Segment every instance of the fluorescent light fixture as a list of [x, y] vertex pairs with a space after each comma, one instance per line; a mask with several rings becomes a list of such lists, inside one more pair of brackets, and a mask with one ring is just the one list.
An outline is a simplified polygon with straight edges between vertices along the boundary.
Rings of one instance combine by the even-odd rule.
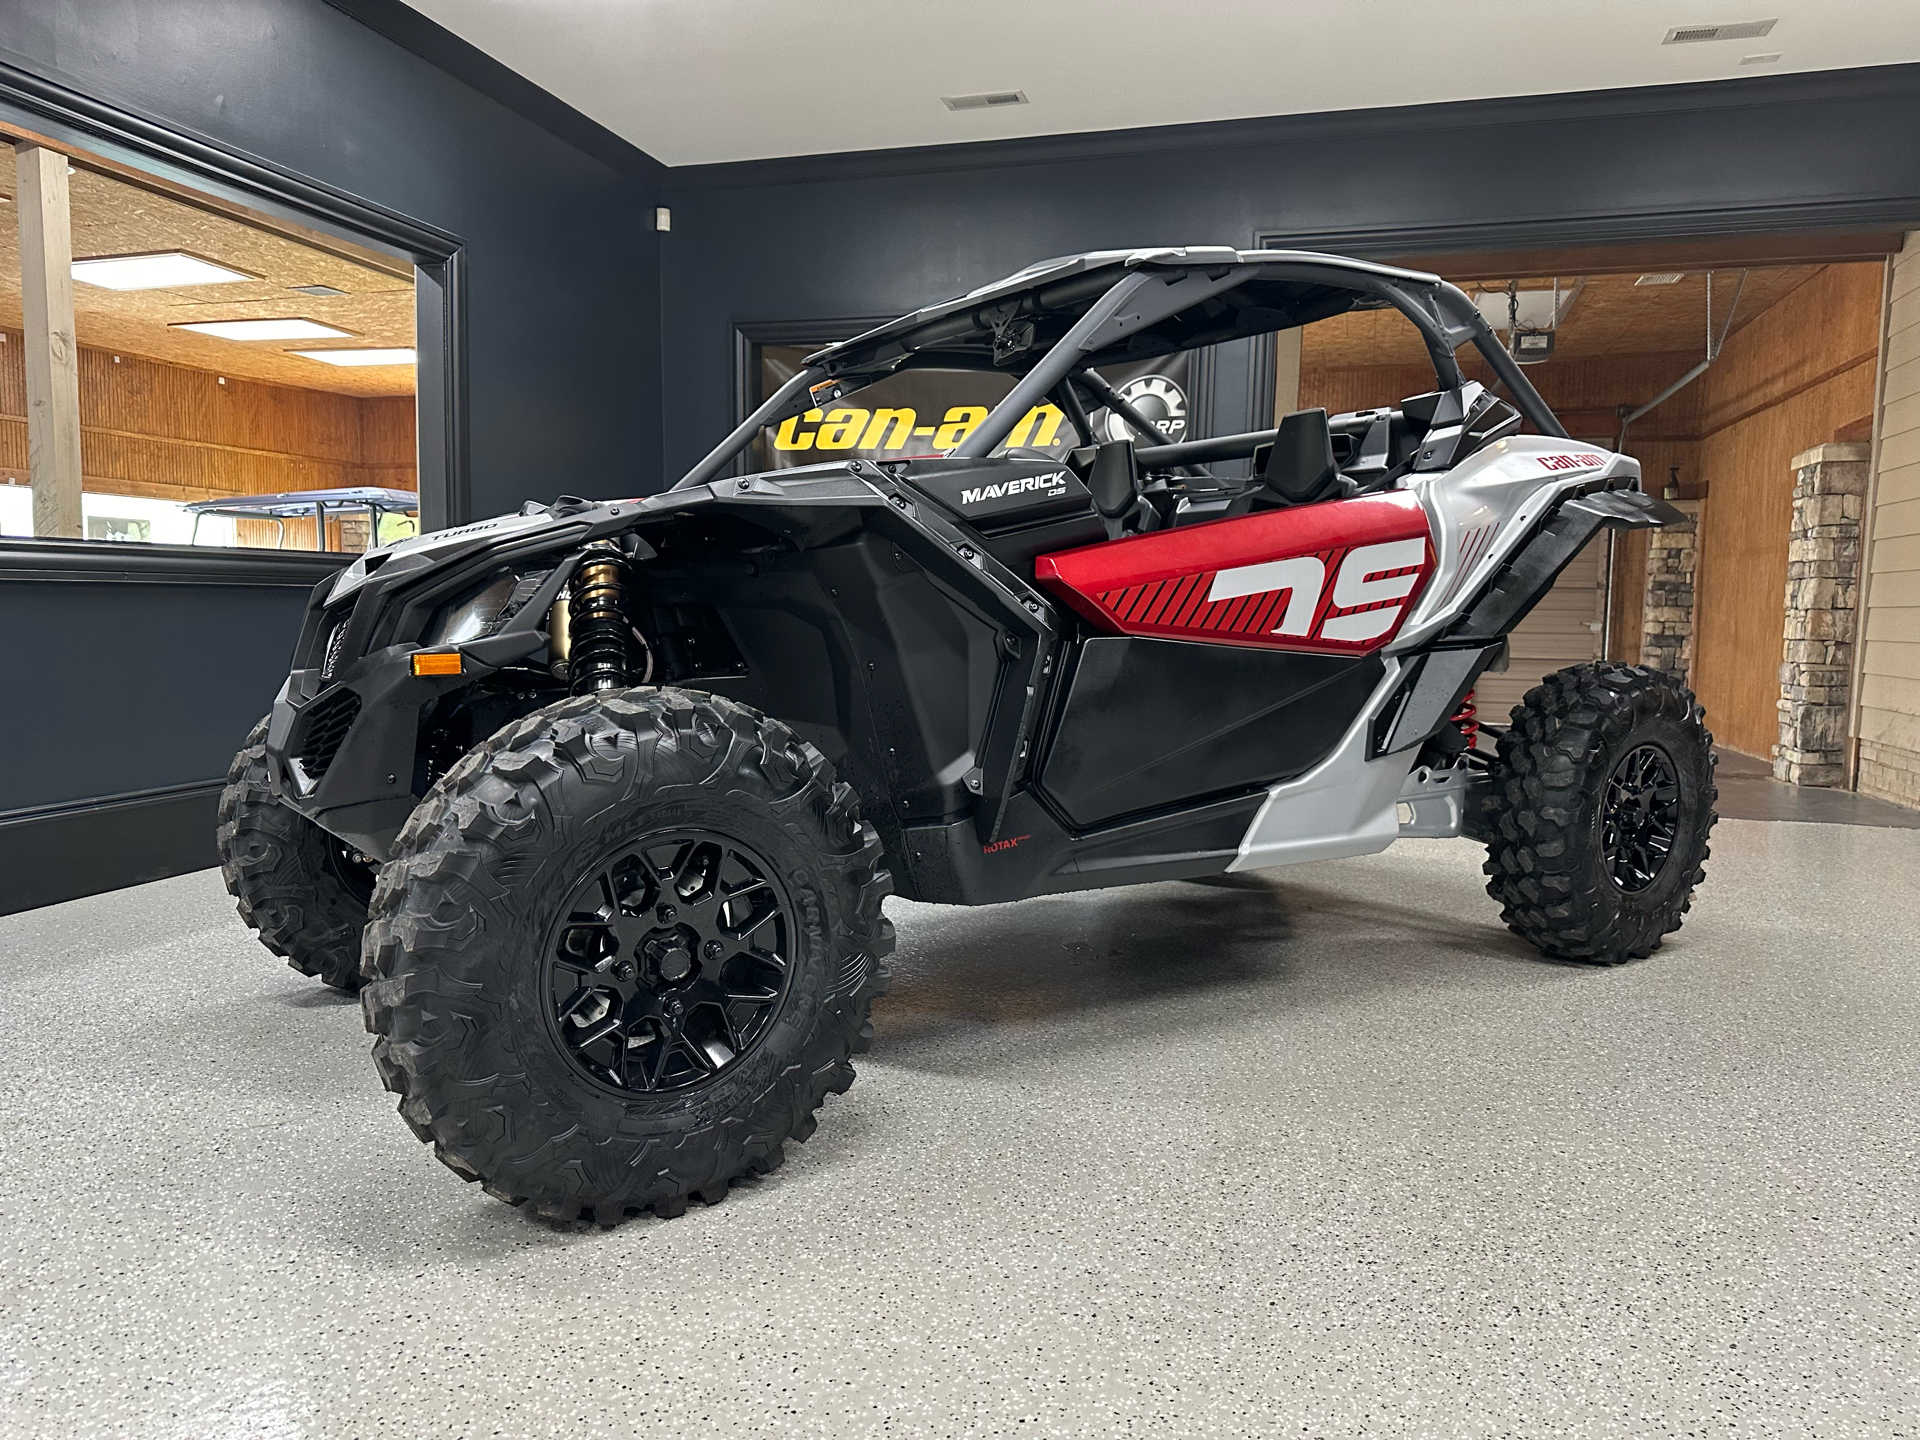
[[346, 338], [351, 333], [303, 318], [272, 318], [198, 322], [174, 322], [168, 327], [229, 340], [252, 341]]
[[412, 365], [416, 363], [416, 351], [413, 347], [393, 348], [299, 350], [288, 352], [313, 360], [338, 366]]
[[1684, 277], [1684, 272], [1655, 272], [1642, 274], [1634, 281], [1635, 286], [1653, 286], [1670, 285], [1680, 282]]
[[1782, 59], [1784, 52], [1771, 52], [1773, 53], [1750, 54], [1743, 57], [1740, 64], [1744, 66], [1776, 63]]
[[73, 280], [86, 284], [119, 291], [171, 288], [245, 281], [254, 277], [181, 252], [163, 252], [148, 254], [81, 259], [72, 262], [71, 271]]

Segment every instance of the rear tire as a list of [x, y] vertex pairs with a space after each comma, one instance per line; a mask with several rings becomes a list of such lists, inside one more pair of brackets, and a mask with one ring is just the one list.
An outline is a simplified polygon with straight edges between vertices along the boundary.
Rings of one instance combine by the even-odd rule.
[[217, 844], [225, 886], [237, 902], [240, 916], [271, 952], [285, 957], [291, 967], [347, 994], [359, 990], [362, 938], [374, 885], [374, 869], [353, 859], [349, 847], [279, 801], [269, 786], [264, 744], [268, 721], [262, 718], [234, 758], [218, 807]]
[[1488, 893], [1500, 902], [1506, 925], [1549, 957], [1611, 965], [1648, 955], [1682, 924], [1709, 853], [1708, 838], [1716, 819], [1713, 742], [1695, 697], [1677, 678], [1645, 667], [1595, 662], [1561, 670], [1530, 691], [1512, 713], [1512, 727], [1499, 741], [1491, 788], [1482, 801], [1476, 831], [1488, 839]]
[[647, 1208], [667, 1217], [723, 1197], [732, 1181], [779, 1165], [786, 1139], [807, 1139], [826, 1095], [849, 1088], [894, 937], [880, 904], [891, 888], [877, 836], [821, 754], [778, 721], [708, 693], [642, 688], [565, 700], [500, 730], [443, 776], [405, 825], [378, 883], [366, 938], [365, 1012], [381, 1074], [407, 1122], [449, 1168], [509, 1204], [529, 1203], [543, 1219], [612, 1221]]

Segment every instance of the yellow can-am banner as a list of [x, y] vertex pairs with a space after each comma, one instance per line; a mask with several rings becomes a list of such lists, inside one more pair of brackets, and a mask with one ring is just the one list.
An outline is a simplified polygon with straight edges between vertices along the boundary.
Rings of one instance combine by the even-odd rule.
[[[774, 469], [847, 458], [894, 459], [944, 454], [958, 446], [1012, 388], [1013, 377], [988, 371], [908, 370], [860, 390], [846, 401], [812, 409], [768, 429], [757, 442], [754, 469]], [[1180, 353], [1140, 365], [1104, 368], [1101, 374], [1172, 441], [1195, 438], [1190, 412], [1190, 356]], [[1058, 406], [1048, 403], [1030, 408], [1010, 432], [1003, 449], [1035, 451], [1054, 457], [1083, 442]], [[760, 376], [763, 394], [769, 394], [801, 368], [805, 356], [818, 346], [762, 346]], [[1089, 418], [1099, 439], [1137, 436], [1103, 408], [1094, 410]]]

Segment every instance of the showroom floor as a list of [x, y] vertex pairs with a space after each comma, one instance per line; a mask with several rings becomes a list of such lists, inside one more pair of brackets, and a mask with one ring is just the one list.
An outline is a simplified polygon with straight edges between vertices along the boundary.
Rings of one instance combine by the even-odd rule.
[[0, 1434], [149, 1437], [734, 1435], [1869, 1436], [1913, 1434], [1915, 1031], [1920, 1022], [1920, 832], [1859, 826], [1726, 821], [1693, 919], [1650, 961], [1607, 972], [1541, 962], [1499, 928], [1468, 841], [1406, 842], [1386, 854], [1214, 885], [1170, 884], [965, 913], [899, 904], [898, 977], [860, 1081], [782, 1171], [682, 1220], [556, 1231], [465, 1187], [411, 1139], [374, 1076], [357, 1008], [300, 979], [253, 945], [211, 871], [0, 920], [0, 1223]]

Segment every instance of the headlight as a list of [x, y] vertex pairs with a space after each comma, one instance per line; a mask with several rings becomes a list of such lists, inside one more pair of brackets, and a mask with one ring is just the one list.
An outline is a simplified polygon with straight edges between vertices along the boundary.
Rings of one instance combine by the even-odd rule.
[[422, 641], [424, 646], [443, 646], [477, 638], [487, 633], [507, 606], [515, 589], [516, 577], [512, 571], [503, 570], [490, 578], [478, 589], [443, 607], [436, 613]]

